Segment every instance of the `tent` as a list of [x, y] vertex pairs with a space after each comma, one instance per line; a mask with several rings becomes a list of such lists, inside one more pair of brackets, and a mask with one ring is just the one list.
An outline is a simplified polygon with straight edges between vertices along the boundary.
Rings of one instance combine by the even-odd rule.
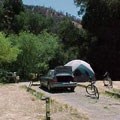
[[77, 81], [87, 81], [91, 76], [91, 79], [95, 79], [95, 73], [91, 66], [89, 66], [91, 65], [86, 62], [82, 60], [73, 60], [69, 62], [64, 65], [65, 66], [72, 66], [72, 71], [75, 77], [76, 79], [77, 77]]

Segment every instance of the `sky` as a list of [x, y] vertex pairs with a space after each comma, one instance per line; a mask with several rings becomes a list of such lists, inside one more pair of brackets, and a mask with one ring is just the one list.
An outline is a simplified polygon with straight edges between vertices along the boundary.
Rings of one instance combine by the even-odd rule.
[[22, 0], [23, 2], [23, 4], [30, 5], [37, 5], [41, 6], [50, 7], [56, 10], [56, 11], [63, 12], [65, 15], [66, 13], [66, 12], [76, 17], [76, 18], [80, 18], [80, 15], [79, 17], [77, 13], [79, 9], [79, 8], [75, 6], [74, 1], [75, 0]]

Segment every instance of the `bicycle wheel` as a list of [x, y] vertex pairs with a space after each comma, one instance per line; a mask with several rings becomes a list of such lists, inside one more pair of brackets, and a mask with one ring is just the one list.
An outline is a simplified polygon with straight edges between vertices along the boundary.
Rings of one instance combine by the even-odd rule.
[[108, 78], [105, 78], [103, 81], [104, 86], [108, 86], [109, 84], [109, 82]]
[[95, 95], [96, 93], [96, 89], [94, 85], [89, 84], [86, 88], [86, 92], [90, 95]]
[[112, 88], [113, 87], [113, 83], [111, 78], [109, 77], [108, 77], [103, 80], [104, 86], [107, 86]]
[[96, 86], [94, 86], [95, 91], [95, 95], [98, 100], [99, 98], [99, 94], [98, 90]]
[[94, 85], [90, 85], [92, 84], [88, 85], [86, 88], [86, 92], [90, 95], [94, 95], [98, 100], [99, 98], [99, 93], [97, 87]]
[[108, 79], [109, 83], [109, 87], [113, 88], [111, 87], [113, 87], [113, 83], [111, 78], [109, 77]]

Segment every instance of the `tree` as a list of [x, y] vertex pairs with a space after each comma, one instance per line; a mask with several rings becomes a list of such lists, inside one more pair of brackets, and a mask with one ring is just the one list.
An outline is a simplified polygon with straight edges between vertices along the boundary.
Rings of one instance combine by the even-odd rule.
[[43, 30], [48, 29], [46, 30], [50, 32], [53, 30], [51, 30], [53, 25], [53, 21], [51, 17], [46, 17], [38, 13], [33, 13], [35, 12], [28, 10], [23, 11], [25, 12], [20, 12], [20, 13], [19, 15], [15, 15], [14, 24], [13, 22], [14, 28], [13, 28], [15, 32], [16, 30], [16, 33], [19, 33], [21, 31], [30, 31], [32, 33], [36, 34], [36, 35], [43, 31]]
[[91, 48], [91, 50], [89, 54], [89, 59], [94, 65], [98, 73], [101, 73], [106, 71], [107, 70], [111, 73], [114, 78], [120, 77], [120, 76], [118, 73], [120, 70], [118, 66], [120, 66], [119, 62], [120, 60], [120, 52], [119, 54], [120, 48], [119, 49], [120, 43], [120, 33], [119, 35], [120, 27], [120, 1], [118, 0], [75, 0], [75, 3], [79, 6], [83, 5], [82, 6], [82, 9], [79, 10], [85, 9], [84, 10], [84, 15], [82, 21], [83, 28], [88, 30], [91, 34], [92, 36], [91, 38], [97, 37], [96, 41], [97, 40], [94, 46], [94, 48]]
[[66, 62], [72, 59], [76, 59], [78, 56], [78, 49], [77, 45], [79, 33], [79, 29], [75, 27], [71, 20], [67, 19], [62, 20], [59, 24], [58, 30], [58, 34], [61, 40], [62, 47], [63, 51], [62, 49], [63, 52], [62, 52], [64, 60], [64, 62]]
[[68, 19], [65, 19], [61, 21], [59, 25], [58, 32], [59, 35], [61, 39], [63, 44], [65, 45], [66, 49], [70, 46], [74, 45], [72, 44], [76, 45], [77, 43], [76, 42], [78, 38], [79, 33], [79, 29], [78, 28], [74, 26], [74, 22], [73, 24], [72, 21]]
[[29, 15], [30, 17], [29, 12], [23, 11], [25, 12], [20, 12], [20, 14], [19, 15], [15, 15], [14, 22], [13, 23], [14, 27], [13, 30], [18, 34], [22, 31], [29, 31], [28, 27], [29, 29], [29, 17], [30, 19]]
[[[3, 12], [3, 6], [1, 2], [0, 5], [0, 17], [1, 18], [2, 18]], [[1, 31], [2, 25], [2, 20], [0, 19], [0, 29]]]
[[17, 16], [20, 12], [24, 10], [22, 0], [5, 0], [3, 3], [3, 7], [2, 22], [4, 31], [8, 34], [10, 34], [8, 33], [14, 30], [13, 27], [14, 29], [14, 23], [13, 25], [14, 21], [14, 18], [16, 14]]
[[20, 51], [17, 46], [13, 46], [8, 37], [7, 39], [3, 33], [0, 33], [0, 64], [5, 63], [10, 63], [16, 60], [18, 55], [20, 52]]
[[[22, 73], [23, 77], [24, 77], [29, 74], [27, 73], [36, 72], [42, 72], [46, 71], [49, 67], [49, 61], [53, 59], [51, 58], [54, 58], [54, 56], [58, 48], [59, 48], [58, 43], [58, 38], [54, 35], [47, 33], [45, 31], [38, 35], [37, 36], [31, 33], [27, 32], [22, 32], [18, 35], [20, 36], [11, 36], [11, 39], [16, 45], [17, 43], [22, 52], [20, 53], [16, 62], [15, 65], [20, 72]], [[17, 38], [17, 42], [16, 40]]]
[[32, 33], [37, 34], [38, 34], [46, 28], [46, 18], [41, 15], [37, 13], [29, 13], [29, 24], [28, 22], [29, 26], [29, 29]]
[[91, 44], [89, 40], [90, 40], [90, 37], [87, 31], [74, 25], [74, 21], [72, 21], [68, 19], [64, 19], [64, 20], [60, 22], [58, 32], [58, 34], [61, 40], [62, 45], [63, 43], [63, 48], [61, 48], [65, 51], [62, 53], [66, 53], [63, 55], [67, 57], [63, 60], [68, 61], [74, 59], [81, 59], [85, 60], [88, 58], [86, 58], [88, 54], [89, 45]]

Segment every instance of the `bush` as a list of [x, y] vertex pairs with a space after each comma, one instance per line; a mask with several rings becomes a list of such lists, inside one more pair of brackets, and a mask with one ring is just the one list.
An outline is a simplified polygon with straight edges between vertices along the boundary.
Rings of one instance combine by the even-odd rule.
[[33, 81], [37, 80], [37, 74], [35, 73], [31, 73], [30, 72], [29, 77], [30, 82], [32, 80]]
[[15, 82], [13, 76], [9, 76], [11, 74], [12, 75], [12, 72], [8, 72], [5, 70], [1, 69], [0, 72], [0, 83], [11, 83]]
[[0, 79], [0, 83], [9, 83], [9, 81], [5, 78], [7, 77], [1, 77]]

